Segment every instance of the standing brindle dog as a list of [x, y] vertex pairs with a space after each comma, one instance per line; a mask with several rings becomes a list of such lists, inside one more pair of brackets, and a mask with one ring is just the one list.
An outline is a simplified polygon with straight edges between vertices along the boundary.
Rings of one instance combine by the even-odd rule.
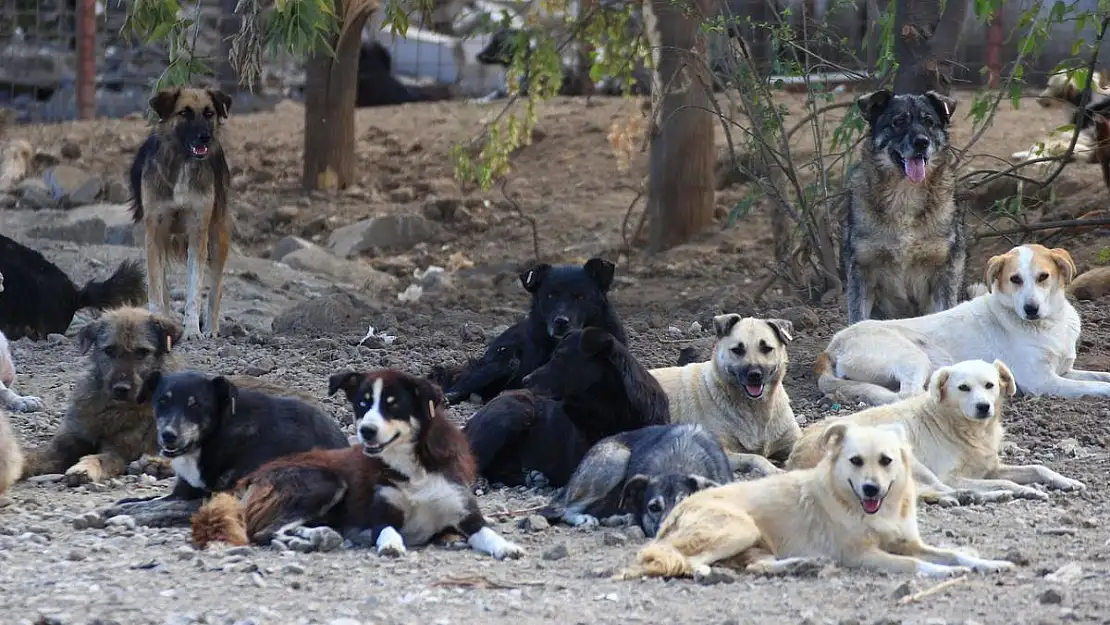
[[204, 334], [212, 337], [218, 333], [224, 269], [229, 251], [233, 224], [228, 199], [230, 174], [219, 136], [221, 121], [227, 118], [232, 98], [213, 89], [173, 88], [160, 91], [149, 102], [160, 120], [136, 155], [130, 171], [133, 221], [145, 223], [149, 307], [152, 312], [170, 314], [171, 306], [166, 280], [166, 262], [185, 259], [187, 267], [187, 283], [182, 340], [202, 336], [200, 312], [202, 274], [207, 270], [208, 298]]
[[840, 258], [841, 278], [846, 284], [849, 325], [865, 319], [891, 319], [912, 317], [945, 310], [955, 305], [963, 280], [967, 257], [963, 212], [955, 201], [956, 161], [949, 151], [948, 127], [957, 101], [935, 92], [894, 95], [885, 89], [861, 97], [857, 103], [870, 128], [870, 140], [863, 143], [860, 161], [849, 174], [847, 208], [840, 220]]

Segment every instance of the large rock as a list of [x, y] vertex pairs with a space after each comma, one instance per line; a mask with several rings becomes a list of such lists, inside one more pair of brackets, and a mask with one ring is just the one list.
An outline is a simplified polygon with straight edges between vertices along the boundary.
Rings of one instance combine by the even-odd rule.
[[324, 336], [333, 338], [346, 334], [365, 333], [364, 319], [375, 315], [376, 309], [371, 303], [363, 301], [348, 292], [341, 292], [311, 299], [300, 302], [283, 311], [275, 317], [272, 323], [273, 333], [281, 335], [291, 335]]
[[46, 170], [41, 178], [49, 189], [54, 199], [60, 206], [67, 207], [82, 206], [94, 203], [99, 196], [103, 188], [103, 183], [100, 178], [74, 166], [66, 165], [56, 165]]
[[298, 250], [313, 246], [313, 243], [300, 237], [290, 235], [283, 238], [277, 242], [270, 252], [269, 259], [280, 262], [288, 255]]
[[136, 226], [132, 221], [130, 210], [128, 204], [95, 204], [74, 209], [64, 213], [45, 211], [39, 214], [48, 214], [59, 215], [56, 219], [48, 220], [40, 225], [33, 226], [28, 232], [29, 236], [89, 244], [102, 244], [140, 246], [144, 243], [144, 232], [142, 226]]
[[397, 286], [398, 280], [393, 276], [357, 262], [342, 259], [315, 245], [309, 245], [285, 255], [280, 261], [292, 268], [331, 277], [339, 281], [348, 283], [357, 287], [364, 292], [376, 293]]
[[338, 256], [347, 257], [369, 251], [375, 253], [385, 250], [400, 250], [410, 248], [416, 244], [431, 239], [436, 233], [436, 226], [420, 215], [389, 215], [365, 220], [335, 230], [328, 239], [328, 247]]

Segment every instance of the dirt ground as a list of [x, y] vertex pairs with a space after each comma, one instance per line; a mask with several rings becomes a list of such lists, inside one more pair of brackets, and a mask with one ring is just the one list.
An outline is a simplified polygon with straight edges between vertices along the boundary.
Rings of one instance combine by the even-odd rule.
[[[807, 578], [733, 577], [714, 585], [682, 581], [613, 582], [607, 576], [631, 559], [643, 536], [630, 528], [532, 527], [527, 516], [550, 492], [498, 488], [482, 495], [481, 506], [503, 534], [527, 548], [527, 558], [506, 562], [437, 546], [414, 550], [400, 560], [381, 559], [366, 550], [305, 554], [260, 548], [192, 550], [185, 531], [116, 526], [76, 529], [75, 518], [122, 497], [167, 492], [170, 483], [133, 475], [107, 484], [70, 488], [51, 480], [17, 484], [0, 513], [0, 619], [3, 623], [130, 624], [581, 623], [989, 624], [1110, 623], [1110, 488], [1110, 411], [1104, 400], [1019, 399], [1006, 412], [1009, 437], [1019, 447], [1010, 462], [1041, 462], [1089, 486], [1081, 495], [1053, 493], [1050, 501], [920, 510], [922, 533], [930, 543], [971, 547], [988, 557], [1008, 557], [1022, 564], [1013, 573], [973, 577], [925, 598], [904, 603], [897, 598], [931, 586], [930, 581], [837, 569]], [[499, 193], [464, 190], [451, 180], [450, 146], [469, 137], [501, 108], [455, 102], [358, 112], [359, 185], [339, 196], [305, 196], [298, 191], [303, 117], [297, 104], [281, 104], [276, 112], [231, 118], [227, 143], [233, 169], [239, 229], [224, 306], [230, 336], [179, 346], [189, 367], [265, 376], [325, 397], [327, 375], [340, 368], [400, 367], [416, 372], [481, 351], [484, 339], [525, 311], [528, 300], [515, 275], [533, 256], [531, 230]], [[817, 306], [777, 287], [755, 306], [749, 291], [766, 276], [771, 244], [766, 207], [761, 207], [729, 229], [722, 221], [693, 243], [650, 259], [636, 253], [620, 262], [613, 299], [628, 328], [633, 351], [648, 367], [671, 364], [686, 345], [710, 348], [710, 318], [723, 311], [790, 318], [797, 328], [787, 385], [797, 413], [810, 422], [827, 416], [810, 370], [816, 354], [845, 320], [842, 307]], [[560, 99], [543, 108], [540, 141], [516, 155], [510, 188], [524, 213], [536, 220], [544, 261], [578, 263], [597, 253], [614, 259], [622, 246], [621, 224], [646, 169], [646, 156], [637, 154], [628, 173], [618, 171], [606, 137], [613, 119], [639, 113], [637, 102]], [[476, 265], [453, 276], [448, 286], [413, 303], [343, 291], [328, 280], [265, 260], [269, 247], [289, 233], [323, 242], [335, 228], [375, 215], [421, 211], [426, 201], [449, 199], [466, 209], [458, 219], [440, 224], [434, 239], [401, 253], [361, 259], [409, 283], [414, 270], [440, 265], [460, 251]], [[46, 411], [11, 417], [26, 444], [41, 444], [55, 431], [81, 359], [73, 340], [54, 336], [48, 341], [13, 343], [20, 392], [44, 397]], [[81, 167], [121, 181], [145, 130], [141, 120], [105, 120], [12, 129], [48, 151], [70, 140], [82, 147]], [[1063, 113], [1046, 114], [1029, 99], [1019, 111], [1006, 105], [973, 152], [1007, 157], [1063, 123]], [[1051, 203], [1030, 211], [1026, 220], [1073, 217], [1108, 205], [1096, 165], [1075, 164], [1065, 169]], [[105, 275], [123, 258], [143, 258], [140, 248], [34, 240], [14, 232], [80, 281]], [[274, 333], [272, 319], [300, 302], [357, 297], [355, 310], [319, 331]], [[1104, 301], [1078, 303], [1085, 325], [1077, 366], [1110, 370], [1110, 318]], [[1105, 235], [1095, 232], [1061, 238], [1082, 269], [1104, 261]], [[991, 238], [972, 247], [969, 275], [979, 275], [985, 258], [1019, 241]], [[718, 192], [719, 211], [726, 214], [747, 192], [742, 185]], [[357, 345], [369, 325], [398, 339], [391, 344]], [[969, 219], [976, 230], [1013, 225], [979, 210]], [[962, 146], [970, 136], [970, 120], [957, 113], [952, 142]], [[349, 423], [349, 408], [336, 397], [323, 400], [337, 418]], [[170, 278], [179, 312], [184, 283], [180, 269]], [[998, 167], [989, 157], [980, 157], [974, 167]], [[475, 407], [465, 403], [454, 415], [464, 419]], [[970, 96], [960, 94], [962, 114], [970, 110]], [[785, 101], [800, 119], [798, 98]]]

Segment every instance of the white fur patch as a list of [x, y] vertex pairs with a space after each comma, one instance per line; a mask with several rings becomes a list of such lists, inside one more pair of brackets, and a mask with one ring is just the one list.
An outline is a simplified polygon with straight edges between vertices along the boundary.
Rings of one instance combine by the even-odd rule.
[[378, 555], [398, 556], [403, 555], [406, 551], [404, 540], [400, 534], [391, 526], [386, 526], [380, 533], [376, 541], [376, 547]]
[[[409, 544], [422, 544], [430, 540], [433, 535], [456, 525], [466, 516], [469, 493], [465, 488], [450, 481], [440, 474], [428, 474], [421, 471], [422, 475], [410, 476], [409, 482], [382, 488], [381, 495], [388, 503], [402, 512], [405, 521], [400, 533]], [[394, 466], [399, 471], [405, 470]]]
[[374, 380], [372, 387], [372, 395], [360, 401], [359, 408], [364, 411], [356, 429], [358, 433], [360, 442], [364, 444], [374, 444], [378, 441], [368, 441], [362, 439], [361, 428], [365, 426], [373, 428], [380, 431], [385, 424], [384, 416], [381, 411], [381, 405], [384, 381], [380, 378]]
[[200, 450], [197, 450], [171, 459], [171, 465], [177, 477], [183, 480], [195, 488], [208, 490], [201, 476], [199, 465]]
[[476, 551], [490, 555], [498, 559], [503, 559], [507, 557], [520, 555], [524, 552], [520, 547], [506, 540], [488, 526], [483, 528], [473, 535], [469, 537], [468, 544]]

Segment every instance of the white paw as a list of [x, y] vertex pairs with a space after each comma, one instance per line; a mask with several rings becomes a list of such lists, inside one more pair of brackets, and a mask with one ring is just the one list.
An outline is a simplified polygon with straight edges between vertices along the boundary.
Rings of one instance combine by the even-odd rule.
[[995, 572], [1012, 569], [1017, 566], [1013, 563], [1008, 561], [998, 560], [994, 560], [976, 559], [971, 565], [972, 570], [976, 572], [983, 573]]
[[205, 335], [201, 332], [199, 319], [194, 318], [192, 319], [185, 319], [183, 324], [182, 341], [201, 339]]
[[376, 542], [376, 550], [379, 556], [394, 557], [399, 557], [405, 554], [406, 550], [403, 539], [399, 533], [392, 527], [386, 527], [380, 533]]
[[575, 527], [599, 527], [599, 522], [597, 518], [591, 515], [585, 514], [569, 514], [564, 518], [568, 524]]
[[1052, 485], [1056, 488], [1063, 491], [1081, 491], [1087, 489], [1084, 483], [1080, 481], [1064, 477], [1060, 477], [1055, 480]]
[[11, 398], [8, 404], [9, 411], [18, 412], [35, 412], [43, 410], [44, 406], [44, 402], [41, 398], [33, 396], [17, 396]]
[[1028, 487], [1024, 487], [1013, 494], [1014, 496], [1019, 498], [1046, 501], [1050, 499], [1049, 495], [1047, 493], [1035, 488]]
[[928, 562], [922, 562], [918, 565], [917, 574], [924, 577], [949, 577], [972, 572], [970, 568], [962, 566], [952, 566], [936, 564]]
[[500, 560], [509, 559], [517, 559], [523, 557], [525, 553], [524, 549], [514, 543], [505, 540], [504, 543], [494, 550], [491, 555], [496, 559]]

